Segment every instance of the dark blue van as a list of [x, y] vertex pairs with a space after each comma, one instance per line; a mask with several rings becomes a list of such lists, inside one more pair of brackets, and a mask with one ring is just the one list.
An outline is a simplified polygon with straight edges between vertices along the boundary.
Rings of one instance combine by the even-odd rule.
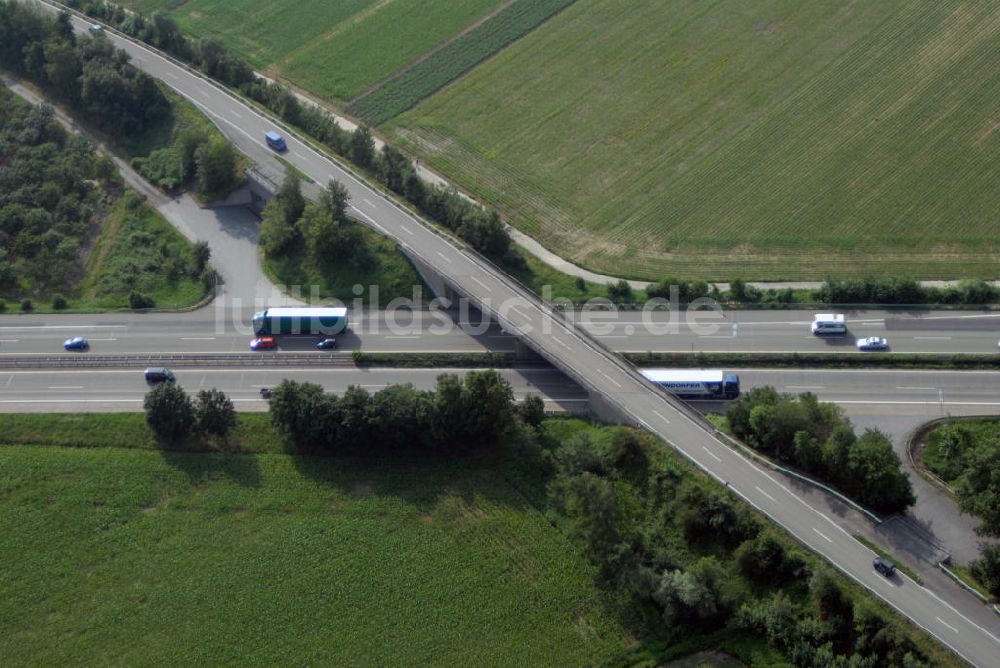
[[265, 133], [265, 135], [267, 145], [276, 151], [283, 152], [287, 150], [287, 146], [282, 136], [274, 131], [269, 131]]

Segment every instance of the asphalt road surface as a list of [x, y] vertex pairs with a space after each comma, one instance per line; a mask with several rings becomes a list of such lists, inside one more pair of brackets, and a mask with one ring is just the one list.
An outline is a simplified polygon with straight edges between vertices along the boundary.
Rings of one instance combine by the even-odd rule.
[[[718, 441], [703, 420], [690, 408], [655, 388], [608, 350], [561, 317], [498, 270], [429, 227], [325, 157], [286, 133], [289, 149], [284, 158], [321, 185], [334, 178], [346, 185], [352, 201], [352, 213], [393, 239], [428, 266], [435, 267], [453, 288], [487, 311], [497, 313], [505, 328], [518, 334], [527, 344], [543, 354], [590, 393], [613, 406], [623, 415], [665, 439], [702, 469], [718, 479], [860, 584], [872, 591], [970, 662], [982, 666], [994, 665], [1000, 652], [1000, 640], [989, 630], [1000, 626], [985, 610], [973, 620], [903, 576], [888, 581], [871, 569], [872, 553], [829, 516], [818, 511], [776, 479]], [[221, 89], [139, 45], [109, 33], [109, 39], [129, 53], [136, 65], [166, 83], [214, 118], [237, 147], [255, 161], [275, 165], [262, 141], [264, 133], [276, 125]], [[75, 21], [77, 29], [85, 29], [86, 21]]]
[[[16, 371], [0, 372], [0, 412], [65, 412], [140, 411], [147, 387], [142, 368], [129, 369]], [[268, 405], [260, 396], [260, 388], [276, 386], [284, 378], [320, 384], [330, 392], [343, 392], [348, 386], [357, 385], [373, 392], [392, 384], [411, 383], [419, 389], [433, 389], [438, 376], [444, 373], [454, 373], [463, 377], [467, 369], [402, 369], [380, 368], [366, 369], [240, 368], [174, 369], [178, 384], [193, 395], [200, 389], [217, 388], [224, 391], [242, 411], [264, 411]], [[545, 400], [547, 410], [571, 412], [585, 410], [587, 397], [578, 385], [548, 368], [511, 368], [498, 370], [511, 384], [516, 398], [520, 399], [529, 394], [537, 394]]]
[[[104, 314], [0, 315], [0, 354], [59, 353], [63, 339], [77, 335], [88, 337], [95, 352], [116, 353], [232, 352], [245, 350], [252, 336], [250, 320], [255, 308], [234, 300], [218, 299], [207, 307], [189, 313], [126, 313]], [[820, 338], [809, 334], [812, 311], [729, 311], [676, 318], [666, 312], [643, 313], [631, 311], [575, 313], [569, 317], [612, 350], [623, 352], [782, 352], [867, 354], [856, 351], [853, 336]], [[376, 312], [351, 311], [351, 332], [339, 338], [340, 347], [347, 350], [464, 352], [488, 350], [507, 351], [514, 349], [514, 339], [474, 309], [445, 311], [401, 310]], [[952, 353], [997, 354], [1000, 334], [1000, 313], [966, 312], [921, 313], [868, 311], [855, 314], [850, 327], [864, 336], [886, 336], [895, 353]], [[309, 340], [304, 337], [280, 340], [281, 349], [296, 351], [309, 348]]]

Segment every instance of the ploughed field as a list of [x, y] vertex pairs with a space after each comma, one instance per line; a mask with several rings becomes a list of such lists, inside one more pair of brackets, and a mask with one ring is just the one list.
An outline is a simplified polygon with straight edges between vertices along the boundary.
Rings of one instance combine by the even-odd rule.
[[603, 609], [590, 568], [573, 545], [501, 478], [470, 463], [385, 464], [271, 454], [251, 455], [179, 453], [109, 448], [5, 446], [0, 450], [0, 585], [1, 655], [5, 664], [310, 663], [333, 665], [578, 665], [599, 663], [622, 651], [627, 634]]

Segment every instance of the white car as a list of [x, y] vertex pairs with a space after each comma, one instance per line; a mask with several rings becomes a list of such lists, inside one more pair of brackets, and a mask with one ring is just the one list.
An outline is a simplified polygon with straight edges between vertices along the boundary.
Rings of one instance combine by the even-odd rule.
[[859, 351], [874, 351], [887, 350], [889, 346], [887, 340], [881, 337], [868, 337], [864, 338], [859, 338], [856, 343], [857, 347]]

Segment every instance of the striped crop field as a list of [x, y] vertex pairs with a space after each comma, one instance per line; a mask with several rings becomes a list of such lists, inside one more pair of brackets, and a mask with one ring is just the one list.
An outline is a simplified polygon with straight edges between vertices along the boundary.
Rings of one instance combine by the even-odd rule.
[[239, 0], [134, 0], [125, 4], [144, 12], [168, 10], [187, 33], [197, 37], [217, 39], [246, 59], [258, 70], [283, 78], [316, 95], [337, 102], [345, 102], [398, 72], [464, 31], [473, 27], [512, 0], [346, 0], [310, 2]]
[[4, 445], [0, 450], [0, 623], [0, 657], [5, 665], [281, 665], [382, 666], [598, 665], [623, 652], [631, 636], [606, 608], [592, 570], [578, 548], [501, 477], [472, 463], [374, 463], [281, 455], [191, 454], [109, 448], [75, 448]]
[[515, 0], [503, 6], [500, 11], [388, 80], [368, 90], [350, 103], [347, 109], [349, 113], [361, 118], [371, 125], [379, 125], [408, 109], [503, 48], [526, 34], [575, 0]]
[[563, 256], [596, 270], [652, 279], [671, 274], [686, 279], [821, 279], [828, 276], [993, 277], [1000, 275], [1000, 106], [1000, 16], [995, 3], [978, 0], [852, 0], [804, 3], [797, 0], [659, 0], [579, 0], [523, 38], [382, 127], [387, 135], [466, 189], [497, 205], [513, 223]]

